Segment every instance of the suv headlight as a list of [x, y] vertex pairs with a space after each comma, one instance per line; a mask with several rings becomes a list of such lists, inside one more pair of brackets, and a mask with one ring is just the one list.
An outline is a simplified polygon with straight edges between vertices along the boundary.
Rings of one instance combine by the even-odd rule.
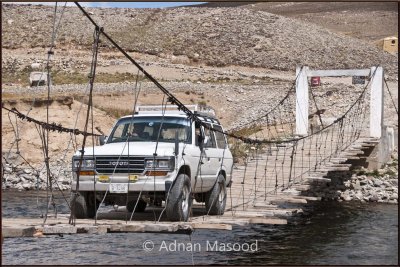
[[153, 169], [160, 170], [173, 170], [175, 166], [175, 158], [173, 157], [171, 157], [169, 158], [152, 159], [147, 159], [145, 162], [145, 169], [150, 170], [155, 170]]
[[[94, 170], [95, 166], [95, 160], [93, 159], [87, 159], [83, 158], [82, 161], [81, 170]], [[79, 163], [80, 159], [78, 158], [74, 158], [73, 161], [73, 167], [72, 165], [73, 171], [77, 171], [79, 166]]]

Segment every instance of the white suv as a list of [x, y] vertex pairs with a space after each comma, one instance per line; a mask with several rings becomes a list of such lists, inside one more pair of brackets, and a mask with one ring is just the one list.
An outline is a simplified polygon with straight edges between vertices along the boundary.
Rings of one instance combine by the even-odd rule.
[[[211, 215], [220, 215], [224, 213], [226, 202], [227, 192], [226, 188], [230, 186], [232, 177], [233, 161], [232, 155], [228, 147], [224, 134], [210, 130], [196, 122], [190, 121], [185, 113], [177, 110], [170, 110], [171, 106], [167, 106], [163, 113], [161, 106], [142, 106], [137, 108], [134, 116], [126, 116], [119, 119], [114, 126], [109, 136], [99, 142], [102, 146], [86, 147], [82, 163], [80, 164], [81, 153], [77, 150], [72, 161], [73, 176], [72, 191], [77, 191], [77, 175], [79, 171], [79, 190], [73, 210], [76, 217], [81, 218], [94, 217], [100, 202], [104, 199], [105, 204], [125, 206], [128, 211], [143, 212], [149, 202], [160, 207], [165, 200], [165, 211], [169, 220], [178, 221], [188, 221], [193, 197], [199, 202], [205, 202], [206, 212]], [[222, 127], [211, 110], [199, 112], [197, 106], [188, 106], [208, 127], [222, 131]]]

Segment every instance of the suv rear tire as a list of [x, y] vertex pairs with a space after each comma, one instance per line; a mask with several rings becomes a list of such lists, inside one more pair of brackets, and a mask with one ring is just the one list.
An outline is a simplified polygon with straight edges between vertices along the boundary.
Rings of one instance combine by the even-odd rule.
[[188, 221], [190, 213], [192, 201], [191, 194], [191, 182], [189, 176], [185, 174], [179, 174], [175, 181], [170, 189], [169, 195], [167, 196], [166, 207], [166, 214], [169, 220], [174, 221]]
[[207, 192], [205, 201], [206, 211], [208, 215], [223, 215], [225, 210], [227, 194], [225, 178], [222, 174], [218, 174], [217, 180], [212, 189], [208, 192]]

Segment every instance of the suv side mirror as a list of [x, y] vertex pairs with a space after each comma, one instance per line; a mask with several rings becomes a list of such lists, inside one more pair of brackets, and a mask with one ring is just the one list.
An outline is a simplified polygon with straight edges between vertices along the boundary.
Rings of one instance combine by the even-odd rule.
[[102, 135], [100, 136], [99, 137], [99, 141], [100, 145], [104, 145], [105, 143], [105, 139], [106, 141], [107, 136]]

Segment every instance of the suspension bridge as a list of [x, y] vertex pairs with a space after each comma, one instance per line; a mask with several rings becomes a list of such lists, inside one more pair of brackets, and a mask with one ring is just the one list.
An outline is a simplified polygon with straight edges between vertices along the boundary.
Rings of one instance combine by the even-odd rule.
[[[366, 167], [369, 165], [382, 166], [394, 148], [394, 133], [392, 128], [386, 127], [383, 120], [384, 86], [384, 70], [380, 66], [367, 69], [341, 70], [310, 70], [307, 66], [297, 67], [293, 85], [276, 105], [266, 110], [258, 118], [229, 131], [221, 131], [228, 139], [232, 147], [238, 147], [245, 150], [243, 161], [235, 164], [233, 172], [233, 182], [227, 193], [226, 211], [223, 215], [208, 215], [204, 208], [204, 203], [193, 202], [189, 222], [168, 222], [163, 214], [163, 208], [150, 205], [146, 212], [132, 214], [122, 207], [106, 212], [98, 212], [95, 220], [83, 219], [72, 219], [70, 214], [46, 213], [45, 218], [3, 218], [2, 224], [3, 237], [34, 236], [58, 234], [129, 232], [159, 232], [190, 233], [195, 229], [212, 229], [231, 230], [233, 225], [262, 224], [286, 224], [289, 218], [302, 213], [302, 206], [308, 202], [323, 200], [315, 193], [334, 186], [333, 179], [349, 179], [352, 170], [360, 166]], [[319, 108], [313, 87], [309, 84], [309, 78], [316, 76], [323, 77], [364, 76], [367, 80], [359, 95], [342, 114], [331, 114]], [[98, 46], [94, 45], [89, 87], [89, 99], [85, 129], [68, 128], [50, 123], [37, 120], [14, 109], [2, 108], [18, 117], [34, 124], [41, 130], [45, 163], [47, 171], [48, 190], [57, 190], [57, 174], [51, 173], [48, 163], [48, 131], [57, 131], [63, 134], [84, 135], [83, 148], [85, 144], [85, 138], [95, 136], [88, 125], [92, 107], [92, 96], [95, 80]], [[77, 4], [84, 14], [94, 26], [94, 44], [98, 43], [100, 35], [108, 40], [148, 79], [156, 85], [165, 96], [162, 104], [170, 103], [175, 105], [193, 121], [203, 124], [201, 120], [123, 50], [90, 16], [81, 6]], [[240, 129], [259, 129], [249, 136], [240, 135]], [[54, 41], [56, 34], [53, 30], [53, 45], [49, 51], [48, 63], [54, 47]], [[50, 98], [51, 88], [48, 84], [48, 95]], [[47, 208], [51, 202], [48, 197]], [[55, 18], [54, 25], [59, 25]]]

